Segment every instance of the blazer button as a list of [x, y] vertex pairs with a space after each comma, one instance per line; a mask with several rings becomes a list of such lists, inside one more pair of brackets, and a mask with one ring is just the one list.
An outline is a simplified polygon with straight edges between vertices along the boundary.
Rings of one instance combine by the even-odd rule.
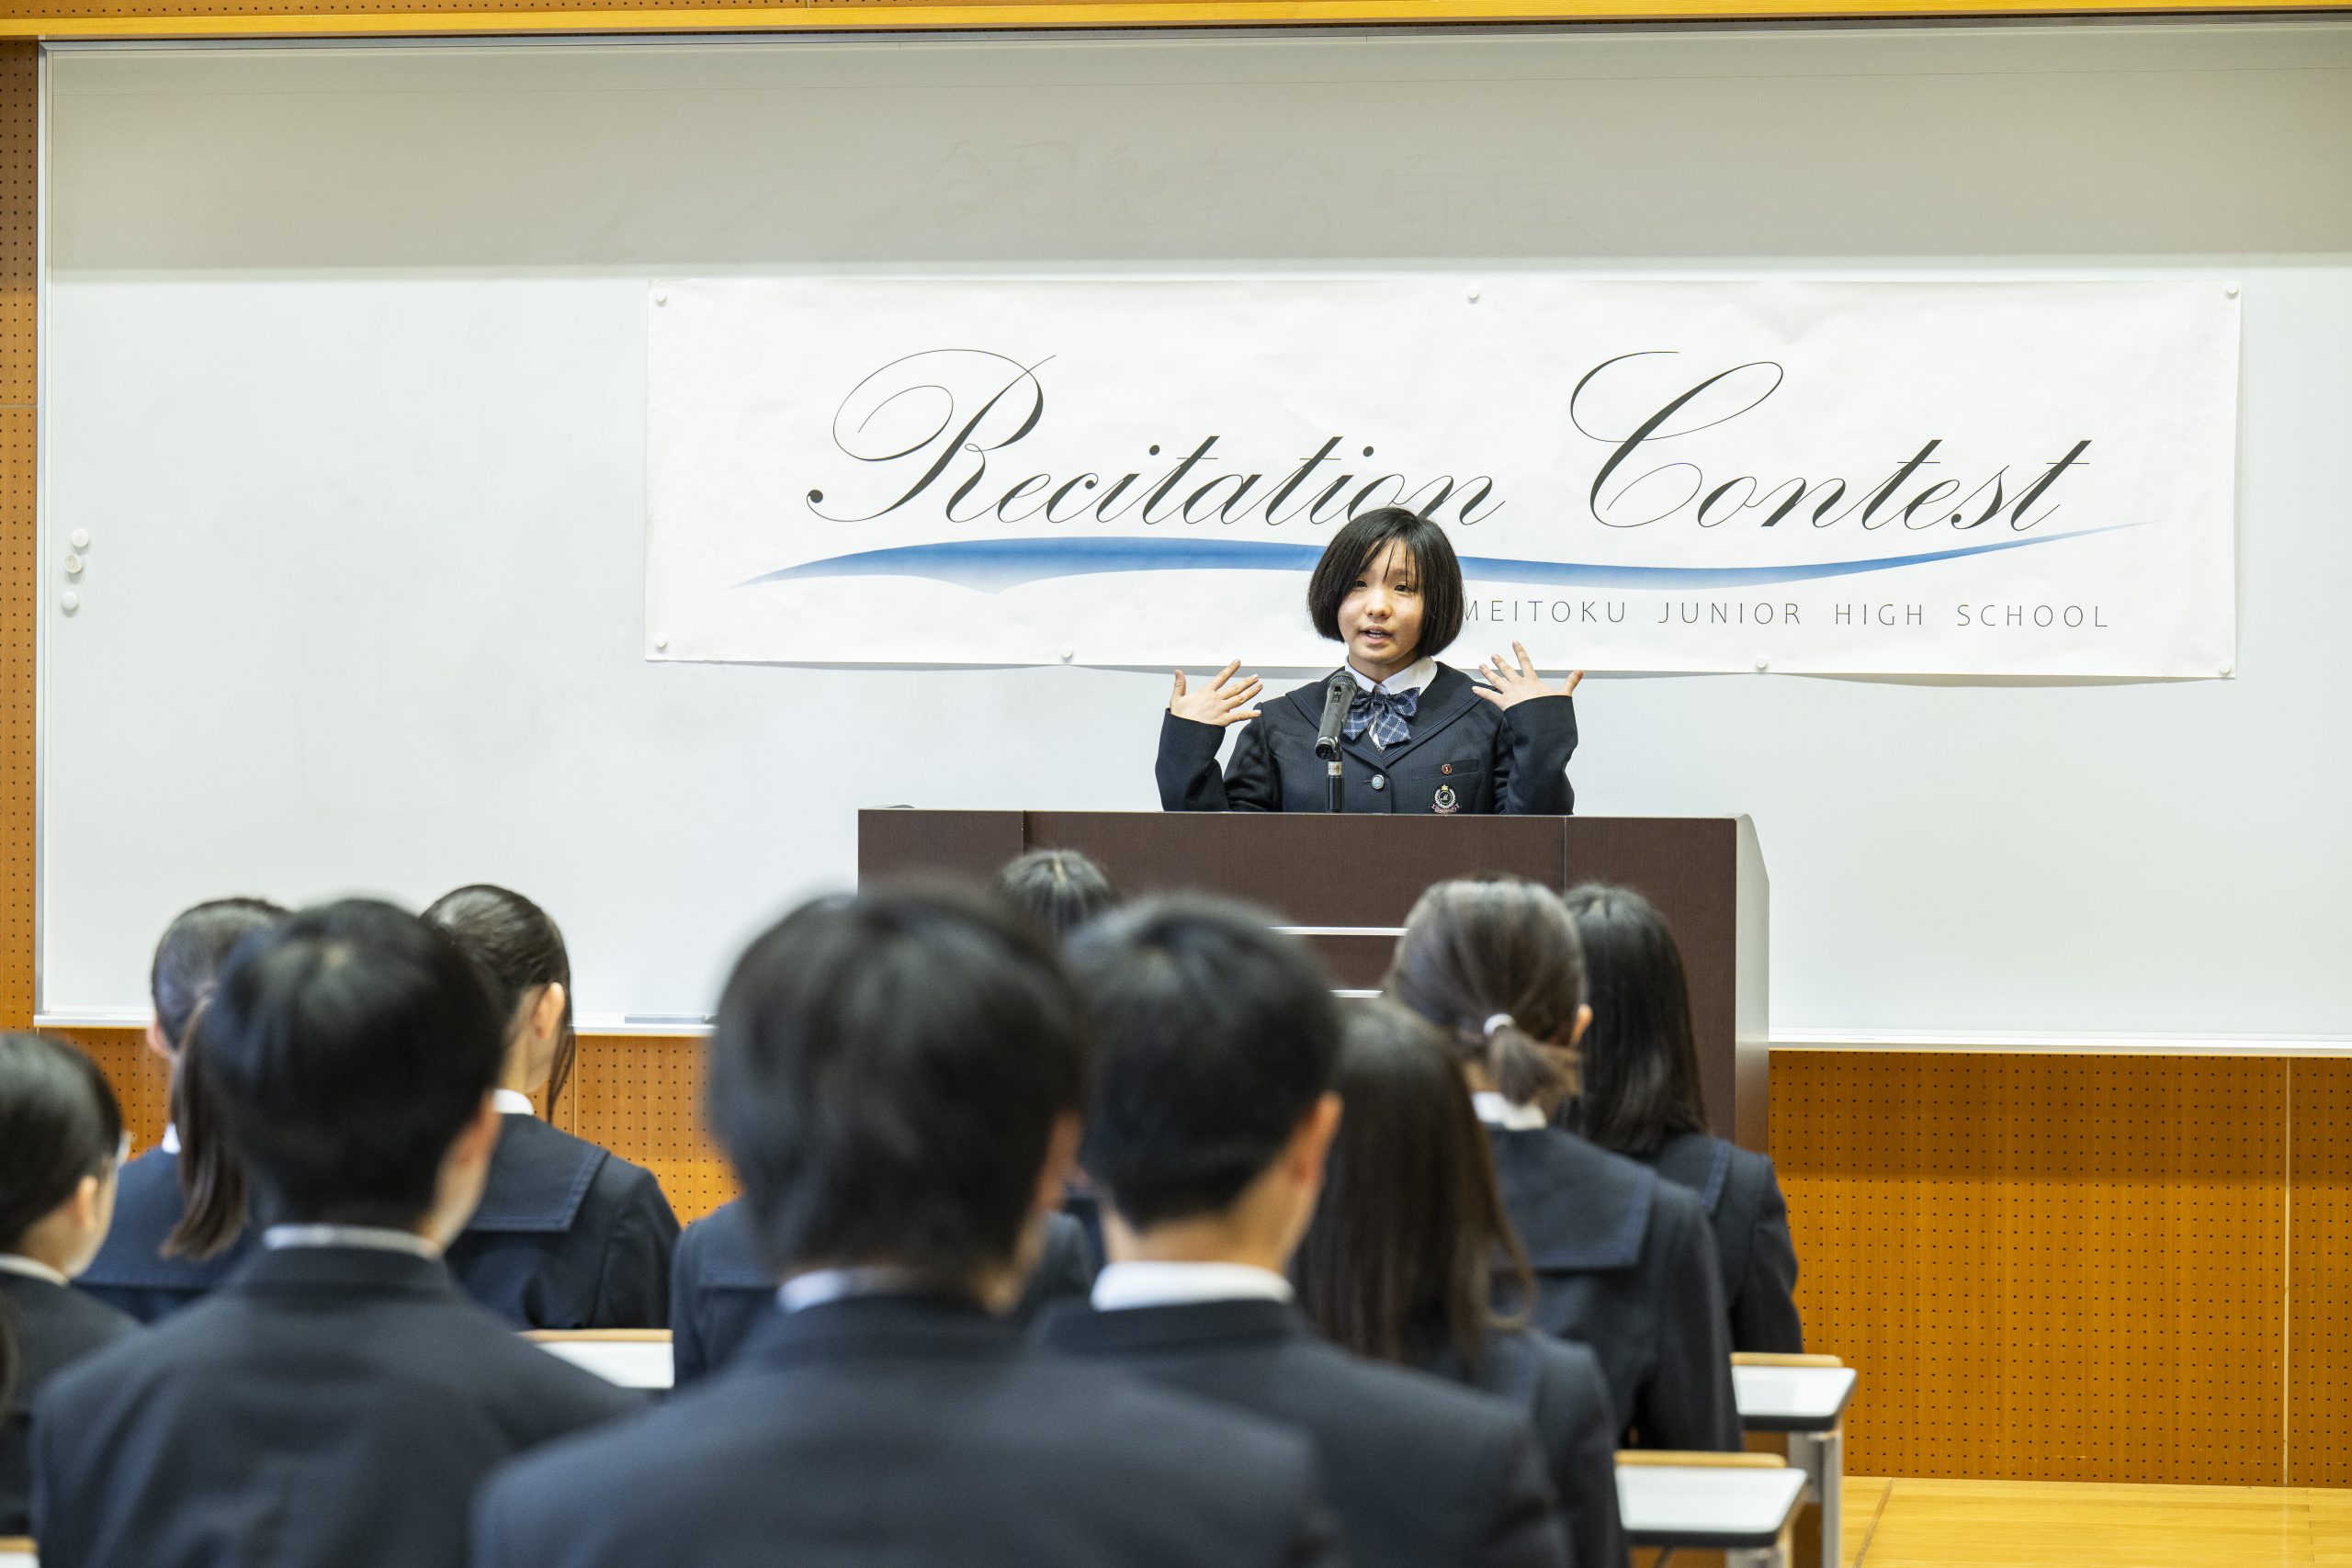
[[1374, 774], [1370, 781], [1371, 787], [1375, 791], [1385, 790], [1385, 779], [1384, 774]]

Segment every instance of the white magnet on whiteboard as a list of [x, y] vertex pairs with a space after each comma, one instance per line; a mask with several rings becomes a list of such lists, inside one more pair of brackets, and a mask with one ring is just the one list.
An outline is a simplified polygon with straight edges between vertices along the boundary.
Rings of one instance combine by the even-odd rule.
[[76, 528], [70, 536], [70, 543], [75, 550], [86, 549], [92, 541], [88, 530]]
[[666, 291], [657, 291], [653, 297], [653, 303], [657, 306], [666, 306], [669, 298]]
[[656, 651], [665, 651], [669, 645], [669, 639], [665, 637], [656, 637], [653, 640], [653, 646]]
[[60, 604], [62, 610], [68, 614], [74, 614], [78, 608], [79, 602], [77, 593], [69, 591], [62, 594]]
[[2233, 674], [2233, 662], [2224, 660], [2219, 665], [2219, 674], [2223, 677], [2228, 677]]
[[2225, 286], [2225, 295], [2230, 298], [2235, 298], [2239, 296], [2241, 287], [2236, 283], [2231, 283]]
[[1062, 662], [1068, 663], [1073, 661], [1075, 657], [1075, 649], [1069, 647], [1064, 647], [1059, 651], [1059, 658]]
[[1763, 671], [1767, 670], [1769, 665], [1769, 659], [1763, 656], [1758, 656], [1754, 661], [1754, 666], [1757, 671]]
[[1473, 282], [1467, 289], [1467, 299], [1474, 304], [1479, 300], [1481, 294], [1480, 286]]
[[78, 554], [69, 552], [65, 557], [63, 562], [63, 570], [68, 576], [78, 576], [84, 569], [84, 561]]

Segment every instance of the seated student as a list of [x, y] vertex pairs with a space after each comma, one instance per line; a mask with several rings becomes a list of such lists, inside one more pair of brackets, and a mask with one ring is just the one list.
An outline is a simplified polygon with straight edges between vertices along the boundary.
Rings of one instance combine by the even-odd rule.
[[1514, 1401], [1535, 1425], [1580, 1568], [1625, 1568], [1628, 1555], [1619, 1519], [1614, 1453], [1619, 1432], [1598, 1359], [1588, 1347], [1550, 1337], [1493, 1310], [1498, 1271], [1522, 1301], [1532, 1292], [1532, 1275], [1502, 1208], [1487, 1139], [1458, 1075], [1428, 1023], [1391, 1003], [1349, 1003], [1336, 1088], [1345, 1109], [1315, 1215], [1290, 1269], [1303, 1313], [1328, 1338], [1358, 1354], [1421, 1368]]
[[[174, 919], [158, 942], [150, 970], [153, 1013], [146, 1033], [148, 1047], [175, 1066], [174, 1123], [167, 1125], [159, 1145], [138, 1156], [120, 1169], [113, 1225], [97, 1257], [75, 1281], [78, 1288], [142, 1322], [153, 1322], [203, 1294], [245, 1260], [254, 1242], [241, 1208], [228, 1211], [212, 1202], [209, 1190], [220, 1178], [210, 1158], [184, 1162], [177, 1123], [176, 1062], [190, 1020], [209, 990], [229, 951], [249, 931], [269, 925], [287, 913], [280, 906], [256, 898], [234, 897], [199, 903]], [[200, 1233], [183, 1228], [190, 1189], [200, 1194], [195, 1206], [216, 1213], [217, 1224]]]
[[729, 1368], [640, 1422], [530, 1457], [494, 1481], [477, 1509], [475, 1568], [643, 1568], [651, 1564], [1003, 1564], [1010, 1568], [1254, 1568], [1330, 1562], [1329, 1527], [1314, 1489], [1312, 1452], [1294, 1436], [1127, 1381], [1037, 1356], [997, 1314], [1016, 1297], [1069, 1166], [1085, 1071], [1085, 1020], [1056, 956], [1035, 930], [977, 894], [883, 889], [808, 904], [752, 943], [725, 987], [710, 1047], [707, 1111], [735, 1168], [780, 1290], [779, 1306]]
[[1039, 920], [1057, 940], [1067, 940], [1081, 926], [1119, 905], [1120, 897], [1106, 873], [1088, 856], [1073, 850], [1041, 849], [1019, 856], [999, 871], [994, 890], [1010, 904]]
[[135, 1320], [67, 1286], [100, 1247], [113, 1208], [123, 1130], [117, 1099], [95, 1065], [75, 1047], [37, 1034], [0, 1033], [0, 1537], [23, 1536], [29, 1530], [29, 1428], [32, 1403], [48, 1382], [68, 1364], [139, 1331]]
[[33, 1526], [44, 1568], [203, 1562], [209, 1568], [455, 1568], [465, 1562], [467, 1505], [481, 1478], [503, 1458], [552, 1438], [644, 1407], [644, 1401], [535, 1347], [458, 1293], [438, 1258], [479, 1197], [500, 1126], [490, 1095], [503, 1056], [501, 1022], [469, 962], [434, 927], [387, 905], [356, 899], [302, 911], [239, 942], [183, 1049], [184, 1100], [204, 1104], [253, 1190], [262, 1247], [245, 1267], [196, 1304], [56, 1376], [35, 1406]]
[[[684, 1385], [726, 1364], [776, 1305], [776, 1281], [773, 1269], [762, 1261], [758, 1223], [747, 1201], [738, 1197], [686, 1228], [674, 1256], [670, 1284], [672, 1346], [674, 1385]], [[1084, 1297], [1098, 1269], [1085, 1232], [1077, 1219], [1066, 1213], [1050, 1215], [1039, 1259], [1009, 1316], [1016, 1327], [1025, 1327], [1046, 1302]]]
[[1743, 1446], [1731, 1384], [1722, 1287], [1707, 1216], [1695, 1196], [1645, 1168], [1549, 1125], [1573, 1084], [1574, 1045], [1590, 1019], [1577, 932], [1557, 896], [1522, 879], [1442, 882], [1426, 892], [1408, 919], [1386, 984], [1387, 995], [1437, 1026], [1488, 1130], [1505, 1207], [1536, 1275], [1532, 1326], [1593, 1348], [1611, 1383], [1611, 1406], [1640, 1447], [1735, 1450]]
[[[1080, 851], [1046, 848], [1019, 856], [1001, 870], [994, 885], [999, 897], [1038, 919], [1060, 942], [1066, 942], [1079, 929], [1122, 903], [1117, 890], [1103, 869]], [[1057, 1283], [1033, 1288], [1032, 1296], [1086, 1293], [1103, 1257], [1099, 1203], [1082, 1170], [1074, 1177], [1063, 1211], [1082, 1229], [1085, 1249], [1085, 1279], [1081, 1284], [1071, 1273]], [[1048, 1265], [1056, 1256], [1049, 1245]]]
[[1802, 1353], [1804, 1331], [1793, 1299], [1797, 1264], [1786, 1208], [1771, 1158], [1707, 1134], [1684, 966], [1670, 928], [1650, 902], [1630, 890], [1589, 885], [1570, 891], [1566, 901], [1582, 943], [1594, 1021], [1582, 1039], [1578, 1095], [1564, 1108], [1562, 1122], [1591, 1142], [1638, 1161], [1700, 1196], [1711, 1217], [1727, 1304], [1731, 1348], [1736, 1351]]
[[1146, 903], [1090, 928], [1072, 948], [1072, 961], [1091, 1006], [1099, 1057], [1083, 1156], [1102, 1191], [1112, 1261], [1095, 1283], [1092, 1310], [1057, 1307], [1040, 1322], [1046, 1345], [1287, 1423], [1314, 1438], [1353, 1568], [1555, 1564], [1569, 1561], [1567, 1541], [1528, 1420], [1506, 1402], [1422, 1373], [1356, 1357], [1319, 1337], [1295, 1308], [1284, 1270], [1314, 1210], [1327, 1151], [1342, 1115], [1331, 1086], [1340, 1037], [1337, 1005], [1313, 956], [1254, 911], [1218, 901], [1182, 897]]
[[464, 1233], [449, 1246], [444, 1261], [466, 1293], [520, 1327], [529, 1329], [660, 1328], [669, 1324], [670, 1269], [680, 1225], [652, 1173], [538, 1119], [529, 1095], [543, 1090], [553, 1107], [576, 1059], [568, 955], [560, 929], [540, 908], [518, 893], [481, 884], [449, 892], [424, 910], [424, 918], [448, 933], [487, 978], [505, 1022], [506, 1053], [494, 1099], [504, 1118], [483, 1194]]

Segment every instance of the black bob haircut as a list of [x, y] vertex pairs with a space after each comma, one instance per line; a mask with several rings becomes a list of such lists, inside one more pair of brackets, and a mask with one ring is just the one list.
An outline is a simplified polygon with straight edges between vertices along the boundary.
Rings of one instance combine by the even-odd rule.
[[1012, 906], [1036, 919], [1057, 939], [1066, 939], [1082, 925], [1120, 904], [1119, 895], [1108, 875], [1097, 863], [1076, 850], [1041, 849], [1026, 852], [1001, 868], [995, 881], [995, 891]]
[[1302, 942], [1273, 931], [1272, 916], [1239, 904], [1191, 895], [1146, 901], [1090, 926], [1071, 945], [1071, 963], [1093, 1013], [1097, 1040], [1096, 1084], [1080, 1162], [1126, 1223], [1137, 1228], [1227, 1210], [1274, 1159], [1335, 1077], [1341, 1037], [1340, 1017], [1325, 972]]
[[432, 1211], [443, 1161], [497, 1080], [503, 1054], [503, 1024], [475, 966], [445, 933], [413, 915], [379, 901], [352, 899], [302, 910], [239, 940], [188, 1035], [180, 1071], [206, 1107], [225, 1147], [252, 1183], [263, 1220], [410, 1226]]
[[977, 888], [910, 885], [820, 899], [803, 906], [753, 942], [737, 963], [722, 996], [710, 1048], [706, 1111], [742, 1183], [768, 1261], [780, 1274], [814, 1267], [882, 1265], [910, 1269], [940, 1289], [965, 1290], [980, 1272], [1018, 1259], [1057, 1119], [1082, 1109], [1089, 1047], [1082, 1006], [1049, 940], [1035, 924]]
[[1363, 572], [1390, 545], [1401, 543], [1418, 578], [1422, 609], [1419, 636], [1412, 658], [1438, 656], [1456, 639], [1464, 623], [1465, 598], [1460, 566], [1450, 541], [1440, 525], [1403, 507], [1376, 508], [1351, 520], [1329, 541], [1313, 570], [1307, 589], [1307, 606], [1314, 629], [1326, 639], [1342, 640], [1338, 619], [1340, 607]]

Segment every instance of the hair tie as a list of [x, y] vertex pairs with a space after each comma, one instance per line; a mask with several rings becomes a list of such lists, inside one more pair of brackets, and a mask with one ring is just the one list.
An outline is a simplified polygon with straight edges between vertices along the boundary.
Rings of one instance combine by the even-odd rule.
[[1498, 1012], [1488, 1017], [1485, 1021], [1482, 1032], [1485, 1037], [1490, 1039], [1499, 1029], [1516, 1026], [1514, 1018], [1507, 1012]]

